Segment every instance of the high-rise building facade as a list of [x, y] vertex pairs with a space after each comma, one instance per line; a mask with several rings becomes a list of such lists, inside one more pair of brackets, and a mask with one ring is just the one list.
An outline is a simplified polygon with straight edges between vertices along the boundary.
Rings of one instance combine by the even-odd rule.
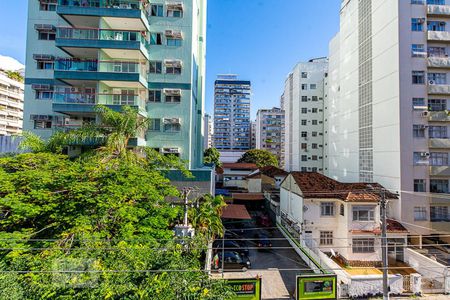
[[0, 136], [7, 136], [16, 135], [22, 132], [23, 120], [23, 112], [24, 90], [24, 83], [11, 79], [4, 73], [0, 71]]
[[213, 147], [213, 122], [212, 118], [209, 114], [205, 114], [204, 117], [204, 123], [203, 121], [204, 129], [204, 149], [207, 149]]
[[214, 145], [218, 150], [243, 151], [250, 149], [251, 145], [251, 130], [250, 113], [251, 91], [251, 81], [239, 80], [237, 75], [219, 75], [215, 82], [214, 115]]
[[251, 135], [250, 133], [251, 138], [250, 149], [256, 149], [256, 125], [257, 127], [256, 121], [251, 121]]
[[280, 167], [284, 167], [284, 150], [283, 146], [284, 134], [284, 111], [279, 108], [275, 107], [271, 109], [262, 109], [258, 110], [257, 114], [256, 125], [256, 149], [266, 150], [277, 156], [278, 162], [279, 160]]
[[146, 145], [166, 154], [174, 154], [189, 162], [189, 168], [196, 168], [202, 164], [205, 56], [206, 0], [179, 0], [173, 1], [123, 0], [117, 1], [101, 0], [77, 1], [73, 0], [39, 1], [29, 0], [29, 7], [27, 43], [24, 128], [46, 138], [56, 130], [65, 130], [78, 127], [84, 123], [96, 121], [95, 104], [102, 104], [119, 111], [124, 104], [135, 107], [139, 114], [150, 119], [150, 127], [133, 140], [133, 145]]
[[389, 0], [385, 1], [369, 1], [343, 0], [341, 10], [340, 31], [330, 44], [330, 62], [325, 116], [326, 174], [341, 181], [377, 182], [400, 195], [400, 200], [391, 202], [389, 214], [407, 227], [411, 234], [433, 234], [450, 231], [450, 198], [449, 191], [450, 169], [449, 163], [450, 145], [449, 133], [450, 127], [450, 118], [447, 111], [450, 103], [449, 59], [450, 47], [450, 0], [410, 1]]
[[328, 62], [327, 58], [317, 58], [306, 62], [298, 63], [286, 79], [284, 92], [281, 98], [285, 111], [285, 124], [284, 155], [285, 169], [288, 171], [302, 171], [323, 172], [323, 122], [324, 86], [328, 68]]

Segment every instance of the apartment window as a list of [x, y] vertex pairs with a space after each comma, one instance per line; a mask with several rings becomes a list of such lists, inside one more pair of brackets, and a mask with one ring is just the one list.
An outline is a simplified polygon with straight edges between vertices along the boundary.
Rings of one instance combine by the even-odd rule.
[[345, 210], [344, 204], [340, 204], [340, 215], [343, 216], [344, 216]]
[[54, 69], [54, 62], [52, 61], [37, 61], [37, 69], [42, 70], [50, 70]]
[[426, 57], [426, 54], [424, 44], [412, 44], [412, 57]]
[[439, 138], [446, 139], [447, 137], [447, 127], [445, 126], [430, 126], [429, 129], [429, 137], [432, 138]]
[[317, 137], [317, 132], [312, 132], [312, 137]]
[[414, 98], [412, 99], [412, 103], [414, 110], [417, 107], [425, 107], [425, 99], [423, 98]]
[[318, 97], [316, 96], [312, 96], [312, 101], [318, 101]]
[[318, 108], [312, 108], [312, 113], [317, 113], [318, 112]]
[[301, 149], [305, 150], [306, 148], [307, 150], [307, 143], [301, 143]]
[[411, 23], [411, 30], [414, 31], [423, 31], [423, 25], [425, 21], [425, 19], [423, 18], [412, 18]]
[[317, 87], [317, 85], [315, 84], [310, 84], [310, 88], [311, 90], [315, 90]]
[[425, 72], [423, 71], [412, 71], [412, 83], [415, 84], [424, 84], [425, 82]]
[[55, 40], [56, 36], [56, 33], [53, 31], [39, 31], [38, 34], [38, 39], [41, 40]]
[[162, 39], [163, 38], [162, 33], [150, 33], [150, 45], [161, 45], [163, 44]]
[[416, 138], [424, 138], [425, 136], [425, 126], [423, 125], [413, 125], [413, 137]]
[[301, 157], [301, 161], [307, 161], [307, 155], [302, 155]]
[[51, 129], [52, 127], [52, 121], [44, 120], [34, 120], [34, 129]]
[[414, 220], [417, 221], [426, 221], [427, 219], [427, 214], [426, 207], [414, 207]]
[[168, 103], [180, 103], [181, 101], [181, 95], [166, 95], [165, 98], [165, 102]]
[[427, 4], [430, 5], [445, 5], [445, 0], [427, 0]]
[[311, 170], [313, 172], [317, 172], [318, 170], [318, 168], [316, 167], [312, 167]]
[[161, 119], [157, 119], [153, 118], [151, 119], [149, 119], [149, 131], [160, 131], [161, 129]]
[[334, 216], [334, 203], [332, 202], [321, 202], [321, 216]]
[[149, 90], [149, 102], [161, 102], [161, 90]]
[[425, 0], [411, 0], [411, 4], [423, 4], [421, 5], [425, 4]]
[[182, 46], [182, 39], [172, 38], [167, 38], [166, 45], [168, 46], [177, 47]]
[[40, 10], [43, 11], [56, 11], [57, 4], [57, 0], [41, 0], [40, 3]]
[[421, 165], [425, 163], [428, 164], [429, 153], [425, 152], [414, 152], [413, 155], [413, 159], [414, 165]]
[[301, 167], [301, 172], [307, 172], [307, 167]]
[[181, 131], [181, 124], [180, 124], [178, 119], [173, 120], [167, 119], [169, 120], [165, 120], [164, 125], [164, 131], [167, 132], [177, 132]]
[[317, 161], [318, 160], [318, 156], [316, 155], [312, 155], [311, 159], [314, 161]]
[[302, 126], [306, 126], [307, 124], [307, 120], [301, 120], [301, 124]]
[[183, 12], [182, 7], [168, 7], [167, 10], [167, 17], [170, 17], [179, 18], [183, 17]]
[[301, 113], [303, 114], [307, 114], [307, 108], [301, 108]]
[[352, 209], [353, 217], [353, 221], [374, 221], [375, 217], [375, 207], [373, 206], [353, 206]]
[[166, 74], [174, 74], [176, 75], [181, 74], [182, 68], [181, 66], [166, 66]]
[[306, 72], [302, 72], [301, 74], [301, 78], [306, 78], [304, 79], [308, 78], [308, 73]]
[[160, 61], [150, 61], [149, 64], [149, 73], [154, 74], [161, 74], [162, 72], [162, 62]]
[[450, 221], [450, 216], [448, 206], [431, 206], [430, 209], [430, 221], [435, 222], [446, 221]]
[[447, 100], [445, 99], [429, 99], [428, 102], [428, 109], [431, 111], [445, 111], [447, 108]]
[[353, 253], [371, 253], [375, 252], [374, 245], [374, 239], [372, 238], [368, 238], [364, 239], [360, 238], [354, 238], [356, 239], [352, 239], [352, 249]]
[[426, 180], [424, 179], [414, 179], [414, 192], [426, 192]]
[[304, 138], [308, 137], [307, 136], [307, 132], [306, 131], [302, 131], [301, 133], [301, 137]]
[[432, 166], [448, 166], [448, 153], [444, 152], [431, 152], [430, 155], [430, 159], [429, 159], [431, 167]]
[[161, 17], [165, 16], [164, 15], [163, 5], [157, 4], [152, 4], [151, 7], [151, 16]]
[[312, 120], [312, 125], [318, 125], [318, 120]]
[[444, 73], [428, 73], [428, 78], [429, 84], [445, 84], [447, 83], [446, 76], [448, 74]]
[[318, 149], [318, 144], [316, 143], [312, 143], [312, 144], [311, 148], [314, 149]]
[[302, 96], [301, 99], [302, 102], [307, 102], [308, 101], [308, 97], [306, 96]]
[[428, 21], [427, 23], [427, 27], [428, 31], [445, 31], [446, 23], [443, 21]]
[[51, 91], [40, 91], [36, 90], [35, 93], [35, 99], [42, 100], [49, 100], [53, 99], [53, 92]]
[[308, 89], [308, 85], [306, 84], [302, 84], [301, 87], [302, 90], [307, 90]]
[[428, 55], [431, 57], [445, 57], [447, 56], [446, 52], [446, 48], [444, 47], [428, 47]]
[[442, 179], [431, 179], [430, 182], [430, 192], [433, 193], [449, 193], [449, 185], [448, 180]]
[[331, 231], [320, 231], [320, 245], [332, 245], [333, 243], [333, 232]]

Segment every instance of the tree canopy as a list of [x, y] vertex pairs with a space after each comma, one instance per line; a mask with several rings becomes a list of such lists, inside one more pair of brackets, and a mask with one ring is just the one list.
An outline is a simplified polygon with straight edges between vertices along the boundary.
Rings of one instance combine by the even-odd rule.
[[257, 165], [259, 167], [270, 166], [274, 166], [278, 167], [279, 166], [278, 161], [276, 156], [268, 151], [266, 150], [254, 149], [248, 151], [242, 155], [240, 159], [237, 161], [240, 163], [253, 163]]
[[221, 167], [220, 156], [220, 155], [219, 151], [215, 148], [209, 148], [204, 150], [204, 163], [209, 164], [213, 164], [217, 167]]

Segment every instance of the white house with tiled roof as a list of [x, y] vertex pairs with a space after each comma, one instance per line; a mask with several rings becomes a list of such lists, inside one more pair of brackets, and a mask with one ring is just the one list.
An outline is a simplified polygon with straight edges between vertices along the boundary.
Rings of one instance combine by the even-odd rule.
[[[370, 189], [382, 187], [378, 184], [354, 183], [341, 183], [318, 173], [304, 172], [291, 172], [281, 184], [280, 197], [280, 219], [283, 225], [288, 228], [300, 239], [301, 243], [311, 249], [319, 249], [323, 252], [334, 253], [342, 263], [352, 266], [379, 266], [381, 262], [381, 232], [379, 195]], [[403, 247], [406, 243], [407, 231], [401, 224], [393, 220], [388, 221], [388, 241], [391, 245], [389, 254], [399, 260], [403, 260]], [[396, 195], [388, 194], [388, 199], [396, 202]]]

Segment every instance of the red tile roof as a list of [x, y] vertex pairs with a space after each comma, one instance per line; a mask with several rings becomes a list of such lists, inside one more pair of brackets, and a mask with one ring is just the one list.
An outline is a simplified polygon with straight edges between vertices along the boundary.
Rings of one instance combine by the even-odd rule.
[[259, 168], [255, 165], [257, 164], [249, 163], [223, 163], [222, 165], [222, 169], [228, 168], [231, 169], [240, 169], [251, 170], [255, 170]]
[[288, 172], [274, 166], [267, 166], [265, 167], [260, 167], [258, 171], [251, 175], [247, 176], [247, 178], [260, 178], [257, 176], [260, 176], [262, 174], [267, 176], [273, 178], [276, 176], [287, 176], [288, 174]]
[[[342, 183], [316, 172], [290, 172], [295, 181], [302, 191], [305, 198], [335, 198], [351, 202], [378, 202], [380, 198], [379, 194], [370, 190], [384, 187], [377, 183]], [[386, 198], [391, 199], [395, 199], [398, 197], [390, 192], [386, 193]]]
[[233, 219], [248, 220], [252, 219], [248, 212], [245, 206], [246, 205], [228, 204], [227, 206], [223, 208], [222, 215], [221, 217], [227, 219]]
[[406, 233], [409, 231], [399, 222], [395, 220], [391, 219], [387, 219], [387, 231], [389, 232]]
[[235, 200], [264, 200], [264, 194], [262, 193], [233, 193], [231, 197]]

